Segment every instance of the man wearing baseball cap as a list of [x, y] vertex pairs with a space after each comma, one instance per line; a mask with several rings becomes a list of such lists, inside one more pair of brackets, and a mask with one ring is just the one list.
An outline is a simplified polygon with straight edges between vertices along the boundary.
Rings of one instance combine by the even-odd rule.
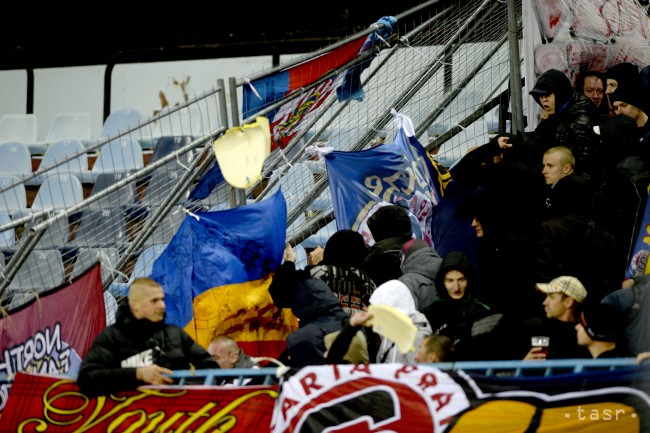
[[617, 347], [617, 341], [621, 334], [622, 325], [616, 309], [610, 304], [597, 303], [586, 307], [580, 315], [580, 320], [575, 326], [578, 344], [587, 348], [594, 359], [627, 357], [627, 355]]
[[583, 347], [578, 345], [575, 336], [575, 326], [579, 319], [581, 306], [587, 297], [587, 291], [581, 282], [573, 276], [560, 276], [547, 283], [537, 283], [535, 288], [546, 296], [543, 302], [546, 318], [536, 323], [532, 324], [529, 336], [549, 336], [548, 354], [539, 347], [534, 347], [525, 355], [524, 360], [563, 359], [572, 358], [581, 358], [590, 357], [589, 352]]

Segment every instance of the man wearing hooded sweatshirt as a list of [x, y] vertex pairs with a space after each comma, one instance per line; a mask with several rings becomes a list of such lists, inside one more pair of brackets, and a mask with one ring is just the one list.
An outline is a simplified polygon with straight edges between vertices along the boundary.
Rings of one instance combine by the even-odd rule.
[[598, 125], [598, 115], [592, 102], [581, 92], [574, 92], [571, 82], [565, 74], [558, 70], [550, 69], [540, 76], [533, 89], [529, 93], [542, 108], [542, 119], [533, 133], [528, 133], [528, 140], [534, 140], [542, 152], [553, 146], [565, 146], [572, 150], [577, 162], [575, 166], [580, 168], [579, 174], [590, 176], [597, 167], [594, 152], [598, 143], [593, 133], [593, 126]]
[[[469, 351], [476, 352], [472, 338], [491, 331], [501, 318], [491, 306], [476, 299], [473, 295], [474, 275], [468, 258], [463, 252], [450, 252], [443, 260], [436, 278], [437, 297], [435, 302], [423, 312], [431, 325], [434, 333], [448, 336], [454, 344], [456, 349], [456, 359], [460, 360], [477, 358], [482, 356], [487, 358], [488, 354], [477, 353], [473, 355]], [[493, 315], [492, 320], [479, 321]], [[482, 325], [488, 326], [486, 330]]]
[[404, 274], [397, 279], [406, 285], [409, 289], [414, 298], [415, 306], [418, 311], [423, 311], [435, 301], [436, 295], [436, 285], [435, 280], [442, 260], [436, 251], [423, 240], [419, 239], [411, 239], [404, 244], [401, 250], [401, 268]]
[[[400, 310], [408, 316], [413, 322], [417, 329], [414, 344], [414, 349], [418, 348], [422, 340], [427, 336], [432, 334], [432, 329], [427, 319], [423, 314], [416, 310], [414, 301], [409, 290], [404, 283], [398, 280], [390, 280], [379, 286], [370, 297], [369, 301], [371, 305], [376, 305], [380, 304], [392, 306]], [[411, 351], [404, 354], [400, 353], [399, 348], [396, 343], [385, 337], [381, 337], [380, 345], [378, 351], [376, 361], [378, 363], [393, 363], [416, 364], [415, 358], [416, 351]]]
[[165, 311], [164, 292], [157, 282], [148, 278], [139, 278], [134, 280], [129, 289], [128, 304], [120, 307], [115, 324], [107, 327], [100, 333], [83, 360], [77, 381], [81, 391], [90, 396], [105, 395], [132, 389], [142, 385], [152, 384], [157, 385], [174, 383], [168, 375], [175, 369], [189, 369], [191, 365], [198, 369], [219, 368], [219, 364], [180, 327], [164, 324]]

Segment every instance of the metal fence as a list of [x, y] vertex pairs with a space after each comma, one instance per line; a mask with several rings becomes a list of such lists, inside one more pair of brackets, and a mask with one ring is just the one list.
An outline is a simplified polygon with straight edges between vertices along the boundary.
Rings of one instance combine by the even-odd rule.
[[[300, 266], [306, 264], [308, 249], [325, 241], [336, 229], [324, 162], [306, 153], [307, 147], [327, 145], [342, 151], [362, 150], [378, 140], [391, 140], [397, 132], [389, 110], [394, 109], [412, 118], [418, 139], [434, 153], [443, 165], [450, 165], [470, 148], [487, 142], [490, 132], [508, 127], [500, 111], [507, 109], [507, 99], [498, 97], [508, 88], [510, 62], [507, 42], [506, 3], [487, 0], [476, 2], [434, 0], [399, 15], [397, 27], [362, 77], [365, 100], [338, 102], [333, 94], [323, 105], [318, 115], [300, 125], [298, 135], [283, 149], [276, 149], [264, 163], [264, 179], [248, 191], [235, 191], [224, 183], [218, 184], [206, 198], [189, 198], [197, 182], [214, 162], [211, 144], [232, 125], [246, 124], [271, 107], [242, 120], [238, 111], [243, 86], [256, 79], [321, 54], [316, 52], [251, 77], [232, 79], [228, 88], [220, 81], [215, 88], [179, 106], [164, 111], [152, 118], [132, 116], [134, 110], [122, 112], [126, 120], [106, 121], [100, 139], [68, 145], [65, 155], [22, 177], [0, 179], [0, 211], [9, 217], [0, 220], [5, 262], [0, 287], [0, 300], [5, 311], [17, 308], [34, 297], [72, 279], [100, 260], [106, 297], [120, 301], [133, 278], [150, 275], [152, 264], [173, 236], [187, 212], [220, 210], [262, 199], [281, 185], [288, 205], [287, 239], [298, 248]], [[370, 35], [375, 30], [371, 27], [348, 40]]]

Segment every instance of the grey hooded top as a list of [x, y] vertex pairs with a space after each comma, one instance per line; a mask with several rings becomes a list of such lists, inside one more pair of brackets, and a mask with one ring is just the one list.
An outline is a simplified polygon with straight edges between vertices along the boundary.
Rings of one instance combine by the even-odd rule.
[[403, 275], [397, 278], [406, 285], [411, 292], [415, 303], [415, 307], [418, 311], [422, 311], [434, 302], [436, 298], [436, 289], [435, 280], [442, 262], [442, 258], [438, 254], [432, 247], [418, 249], [418, 250], [406, 255], [405, 259], [402, 265]]

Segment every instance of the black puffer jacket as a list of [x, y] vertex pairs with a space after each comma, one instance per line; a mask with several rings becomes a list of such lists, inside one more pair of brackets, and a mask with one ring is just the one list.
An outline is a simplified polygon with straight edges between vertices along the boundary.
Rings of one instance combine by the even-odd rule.
[[[562, 72], [555, 70], [550, 70], [542, 74], [535, 85], [537, 86], [541, 83], [555, 94], [555, 113], [548, 118], [541, 121], [534, 132], [528, 133], [528, 141], [533, 142], [540, 151], [555, 146], [565, 146], [572, 150], [576, 161], [575, 173], [593, 177], [593, 171], [597, 169], [597, 164], [599, 148], [599, 140], [592, 128], [599, 123], [599, 117], [595, 107], [591, 101], [580, 92], [574, 92], [569, 79]], [[541, 106], [539, 95], [533, 94], [536, 101]]]
[[298, 283], [292, 305], [292, 312], [300, 321], [300, 328], [287, 336], [287, 349], [290, 359], [291, 366], [300, 368], [310, 365], [321, 365], [326, 363], [324, 356], [326, 350], [324, 340], [325, 335], [342, 329], [342, 319], [350, 317], [342, 308], [336, 296], [324, 282], [316, 278], [307, 278]]
[[173, 370], [189, 369], [191, 363], [196, 369], [219, 368], [218, 363], [181, 328], [161, 322], [155, 323], [145, 319], [136, 319], [132, 314], [128, 305], [122, 305], [118, 311], [116, 323], [106, 328], [98, 335], [91, 348], [83, 360], [77, 380], [80, 389], [87, 395], [105, 395], [135, 388], [146, 384], [136, 379], [136, 368], [155, 364]]

